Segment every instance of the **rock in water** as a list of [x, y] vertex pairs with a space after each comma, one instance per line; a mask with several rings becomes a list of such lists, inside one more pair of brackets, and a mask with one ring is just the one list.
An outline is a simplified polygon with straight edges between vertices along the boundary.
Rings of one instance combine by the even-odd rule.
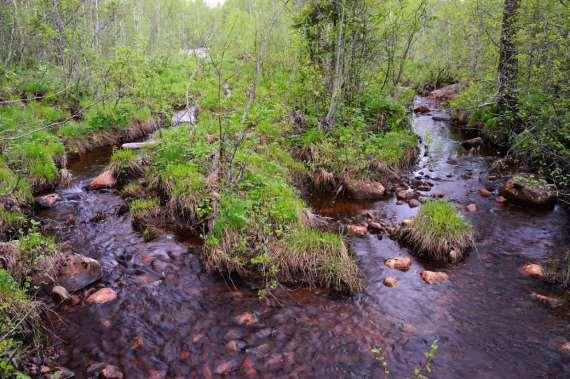
[[90, 295], [85, 301], [89, 304], [103, 304], [114, 300], [118, 297], [116, 293], [113, 289], [109, 288], [103, 288], [99, 290]]
[[409, 207], [411, 208], [415, 208], [419, 206], [420, 204], [419, 200], [415, 199], [410, 199], [408, 202]]
[[467, 204], [466, 208], [468, 212], [472, 212], [472, 213], [477, 211], [477, 207], [475, 203], [472, 203], [468, 205]]
[[351, 224], [347, 226], [347, 230], [350, 235], [359, 236], [363, 236], [367, 234], [368, 230], [366, 226], [357, 225], [353, 224]]
[[89, 189], [94, 190], [113, 187], [116, 183], [115, 179], [111, 170], [105, 170], [90, 182], [88, 186]]
[[424, 271], [423, 270], [420, 274], [421, 277], [424, 281], [425, 282], [429, 284], [438, 284], [448, 280], [448, 274], [444, 272]]
[[102, 379], [123, 379], [124, 375], [119, 369], [119, 368], [113, 365], [104, 363], [94, 363], [89, 366], [86, 371], [89, 377], [94, 377]]
[[56, 281], [62, 286], [70, 292], [75, 292], [93, 283], [101, 278], [102, 272], [99, 262], [93, 259], [77, 254], [70, 254], [65, 257], [63, 266], [59, 269], [59, 273]]
[[508, 180], [501, 189], [501, 195], [512, 202], [524, 205], [545, 206], [552, 206], [556, 203], [557, 197], [557, 193], [545, 183], [531, 176], [521, 175], [520, 176], [516, 176]]
[[542, 303], [547, 305], [552, 308], [556, 308], [562, 305], [563, 304], [562, 300], [559, 299], [554, 297], [540, 294], [533, 292], [531, 295], [532, 298]]
[[542, 266], [537, 264], [528, 264], [524, 266], [523, 266], [521, 270], [521, 273], [526, 276], [537, 278], [541, 279], [544, 278], [544, 271]]
[[36, 196], [35, 201], [40, 207], [49, 208], [53, 207], [57, 202], [61, 200], [60, 196], [59, 195], [54, 193], [55, 194], [50, 194], [42, 196], [37, 197]]
[[392, 288], [397, 286], [398, 282], [394, 277], [386, 277], [383, 282], [385, 286]]
[[377, 200], [382, 199], [385, 193], [385, 187], [381, 183], [367, 180], [346, 180], [344, 184], [347, 194], [350, 198], [358, 200]]
[[403, 271], [407, 271], [411, 266], [412, 263], [410, 258], [402, 257], [396, 257], [394, 258], [386, 259], [384, 263], [386, 267]]
[[487, 198], [492, 196], [493, 195], [491, 191], [490, 191], [485, 188], [481, 188], [479, 191], [480, 195]]

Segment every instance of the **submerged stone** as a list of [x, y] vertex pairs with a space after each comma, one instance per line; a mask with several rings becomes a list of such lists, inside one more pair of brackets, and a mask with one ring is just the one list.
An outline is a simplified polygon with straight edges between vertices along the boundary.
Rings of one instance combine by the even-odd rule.
[[65, 288], [68, 292], [75, 292], [86, 287], [100, 279], [102, 275], [102, 270], [99, 262], [91, 258], [76, 254], [70, 254], [65, 257], [63, 265], [59, 270], [59, 273], [56, 282]]
[[407, 271], [411, 266], [412, 263], [410, 258], [404, 257], [396, 257], [394, 258], [386, 259], [384, 263], [386, 267], [403, 271]]
[[397, 286], [398, 282], [394, 277], [386, 277], [383, 282], [385, 286], [392, 288]]
[[118, 297], [116, 293], [113, 289], [109, 288], [102, 288], [89, 296], [85, 301], [89, 304], [103, 304], [114, 300]]
[[53, 207], [57, 202], [61, 200], [61, 198], [59, 195], [54, 193], [55, 194], [50, 194], [42, 196], [36, 197], [35, 199], [36, 205], [37, 203], [40, 207], [49, 208]]
[[448, 280], [448, 274], [444, 272], [442, 272], [426, 271], [428, 270], [420, 272], [421, 279], [428, 284], [438, 284]]
[[542, 266], [537, 264], [527, 264], [521, 268], [521, 273], [526, 276], [537, 278], [541, 279], [544, 278], [544, 271]]
[[94, 190], [108, 188], [113, 187], [116, 183], [115, 179], [111, 170], [105, 170], [90, 182], [88, 186], [89, 189]]

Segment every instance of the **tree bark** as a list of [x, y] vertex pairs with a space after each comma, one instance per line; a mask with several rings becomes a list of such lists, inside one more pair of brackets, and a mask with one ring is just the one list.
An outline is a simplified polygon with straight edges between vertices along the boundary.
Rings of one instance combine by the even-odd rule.
[[498, 82], [497, 105], [497, 109], [499, 113], [504, 119], [504, 123], [511, 131], [518, 132], [519, 128], [513, 120], [517, 108], [516, 99], [516, 91], [518, 67], [517, 51], [515, 43], [517, 14], [520, 4], [520, 0], [504, 0], [502, 30], [499, 48]]
[[334, 78], [333, 81], [331, 99], [328, 111], [323, 123], [322, 123], [325, 128], [330, 128], [334, 125], [338, 103], [342, 93], [343, 75], [343, 67], [342, 67], [344, 43], [343, 33], [344, 21], [344, 6], [341, 0], [336, 0], [336, 4], [339, 15], [337, 40], [335, 56]]

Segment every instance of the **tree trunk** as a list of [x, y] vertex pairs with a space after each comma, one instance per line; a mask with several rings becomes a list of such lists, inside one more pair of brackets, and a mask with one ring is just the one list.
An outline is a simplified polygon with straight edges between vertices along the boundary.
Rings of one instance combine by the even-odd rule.
[[502, 30], [499, 50], [498, 83], [497, 106], [497, 110], [504, 120], [504, 125], [514, 132], [520, 132], [519, 127], [516, 123], [513, 118], [516, 112], [516, 83], [518, 68], [517, 52], [515, 44], [516, 26], [516, 17], [520, 4], [520, 0], [504, 0]]
[[335, 56], [334, 77], [333, 81], [331, 99], [328, 111], [326, 116], [322, 123], [325, 128], [330, 128], [334, 125], [338, 103], [342, 93], [343, 75], [343, 67], [342, 67], [344, 43], [343, 35], [344, 17], [344, 6], [341, 0], [337, 0], [336, 4], [339, 16], [337, 40]]

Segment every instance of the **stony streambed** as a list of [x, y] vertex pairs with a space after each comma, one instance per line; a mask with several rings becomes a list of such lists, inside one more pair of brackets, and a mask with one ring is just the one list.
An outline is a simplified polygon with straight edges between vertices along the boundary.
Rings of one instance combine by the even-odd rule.
[[[446, 112], [434, 110], [413, 119], [414, 128], [427, 146], [411, 178], [417, 177], [434, 185], [424, 195], [438, 192], [462, 208], [475, 202], [477, 211], [464, 213], [477, 230], [477, 249], [463, 262], [446, 270], [450, 279], [439, 285], [427, 285], [418, 274], [431, 266], [412, 258], [412, 266], [407, 272], [386, 268], [383, 260], [397, 256], [411, 257], [407, 250], [388, 238], [369, 234], [352, 240], [364, 278], [365, 292], [349, 299], [333, 299], [324, 292], [302, 289], [277, 291], [277, 301], [259, 301], [256, 293], [205, 273], [196, 254], [199, 246], [194, 239], [167, 234], [147, 243], [132, 228], [130, 215], [121, 211], [125, 203], [115, 191], [84, 191], [85, 184], [102, 170], [111, 152], [106, 148], [84, 157], [70, 167], [75, 179], [70, 187], [57, 190], [63, 200], [40, 214], [63, 242], [69, 243], [74, 251], [99, 260], [103, 268], [103, 278], [95, 287], [110, 287], [118, 294], [115, 300], [99, 305], [84, 302], [59, 307], [61, 318], [56, 327], [61, 354], [59, 364], [73, 370], [79, 379], [96, 376], [105, 365], [112, 365], [127, 378], [243, 377], [328, 377], [383, 378], [384, 372], [370, 349], [381, 346], [393, 378], [407, 377], [420, 363], [434, 338], [440, 341], [434, 367], [433, 378], [499, 378], [566, 377], [570, 371], [570, 356], [560, 350], [561, 344], [570, 339], [570, 310], [566, 304], [554, 308], [537, 300], [535, 295], [562, 296], [556, 289], [519, 273], [522, 265], [560, 254], [570, 241], [568, 214], [559, 207], [546, 211], [526, 209], [479, 196], [479, 188], [494, 186], [487, 173], [490, 158], [466, 151], [445, 120]], [[316, 201], [314, 206], [321, 214], [350, 218], [373, 210], [394, 223], [414, 215], [417, 209], [391, 198], [373, 203]], [[392, 289], [383, 284], [385, 276], [395, 277], [399, 284]]]

